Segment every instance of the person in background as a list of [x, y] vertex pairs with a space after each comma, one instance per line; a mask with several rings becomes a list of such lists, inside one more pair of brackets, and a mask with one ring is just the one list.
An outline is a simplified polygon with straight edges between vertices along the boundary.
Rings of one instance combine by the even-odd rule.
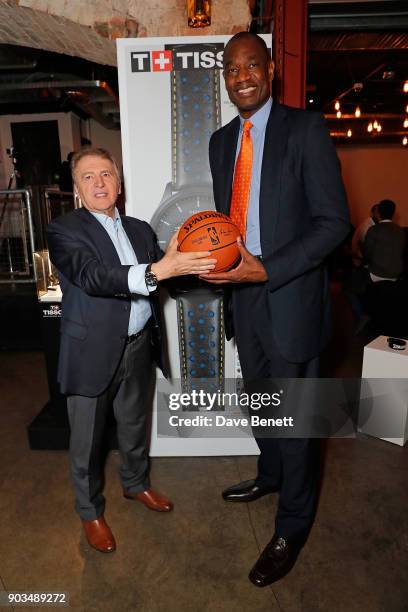
[[363, 220], [358, 226], [355, 231], [353, 235], [351, 247], [351, 252], [354, 266], [358, 267], [363, 265], [363, 258], [362, 247], [368, 230], [375, 225], [378, 221], [376, 215], [378, 204], [372, 205], [370, 216]]
[[364, 260], [367, 265], [371, 282], [389, 281], [396, 281], [402, 274], [404, 265], [405, 233], [403, 229], [393, 221], [396, 208], [395, 203], [391, 200], [385, 199], [380, 202], [377, 207], [377, 213], [378, 221], [376, 225], [368, 229], [362, 248]]
[[67, 154], [67, 158], [61, 165], [59, 173], [59, 187], [60, 191], [72, 193], [73, 191], [73, 183], [71, 171], [71, 162], [74, 151]]

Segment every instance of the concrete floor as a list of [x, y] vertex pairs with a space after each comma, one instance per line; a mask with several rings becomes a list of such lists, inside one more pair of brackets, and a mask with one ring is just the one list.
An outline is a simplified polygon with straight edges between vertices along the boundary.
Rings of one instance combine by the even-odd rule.
[[[117, 472], [119, 457], [115, 451], [109, 455], [106, 471], [106, 517], [116, 537], [118, 548], [113, 555], [102, 555], [89, 547], [81, 534], [80, 523], [73, 509], [73, 498], [68, 476], [67, 453], [61, 452], [29, 451], [25, 427], [48, 400], [44, 359], [40, 352], [12, 353], [0, 353], [0, 590], [68, 592], [72, 609], [88, 611], [198, 612], [203, 611], [366, 612], [406, 612], [408, 608], [408, 529], [407, 450], [376, 439], [351, 440], [342, 439], [330, 440], [326, 445], [321, 499], [315, 525], [294, 569], [286, 578], [265, 589], [255, 588], [247, 579], [248, 571], [272, 535], [276, 495], [268, 496], [250, 504], [226, 504], [219, 494], [224, 487], [255, 475], [256, 458], [155, 458], [152, 462], [152, 482], [157, 489], [169, 495], [175, 503], [174, 513], [160, 515], [122, 498]], [[354, 348], [349, 353], [348, 365], [342, 368], [349, 373], [361, 366], [361, 350]]]

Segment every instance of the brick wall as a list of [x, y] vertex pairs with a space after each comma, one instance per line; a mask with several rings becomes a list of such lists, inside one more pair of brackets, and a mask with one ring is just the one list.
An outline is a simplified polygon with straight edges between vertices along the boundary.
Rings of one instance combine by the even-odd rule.
[[116, 65], [116, 56], [115, 39], [121, 37], [172, 36], [214, 34], [227, 34], [246, 29], [250, 16], [247, 0], [213, 0], [212, 15], [212, 26], [198, 31], [187, 27], [186, 0], [6, 0], [0, 0], [0, 43], [12, 44], [33, 47], [78, 56], [101, 64]]

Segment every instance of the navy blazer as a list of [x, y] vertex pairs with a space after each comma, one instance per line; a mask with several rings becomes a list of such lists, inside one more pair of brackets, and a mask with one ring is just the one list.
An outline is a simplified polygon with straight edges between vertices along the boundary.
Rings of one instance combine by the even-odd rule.
[[[336, 151], [320, 114], [284, 106], [274, 101], [266, 128], [262, 165], [259, 209], [261, 246], [264, 265], [268, 273], [267, 289], [273, 328], [262, 332], [266, 337], [270, 333], [284, 358], [295, 363], [307, 361], [318, 355], [328, 340], [330, 333], [329, 287], [324, 261], [327, 256], [350, 232], [350, 223], [345, 192]], [[237, 117], [213, 134], [210, 141], [209, 152], [216, 209], [229, 215], [236, 150], [240, 123]], [[229, 338], [233, 333], [231, 322], [231, 309], [237, 296], [232, 287], [232, 304], [226, 308], [226, 326]]]
[[[131, 300], [128, 287], [128, 266], [122, 265], [110, 237], [96, 218], [85, 207], [58, 218], [49, 224], [47, 231], [50, 258], [58, 271], [63, 294], [62, 301], [61, 337], [58, 369], [58, 378], [62, 393], [94, 397], [103, 393], [110, 384], [119, 363], [128, 333]], [[131, 217], [121, 216], [122, 223], [140, 264], [157, 261], [163, 254], [158, 245], [153, 231], [147, 223]], [[153, 333], [155, 359], [166, 375], [165, 357], [161, 340], [161, 321], [157, 290], [150, 295], [155, 326]]]

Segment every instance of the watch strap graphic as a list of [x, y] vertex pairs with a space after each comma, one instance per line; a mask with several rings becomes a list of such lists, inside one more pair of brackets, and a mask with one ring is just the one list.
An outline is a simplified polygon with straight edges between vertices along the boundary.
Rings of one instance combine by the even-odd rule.
[[[173, 70], [171, 76], [172, 143], [172, 167], [173, 187], [176, 191], [187, 186], [211, 186], [211, 178], [208, 157], [208, 145], [211, 134], [220, 127], [220, 99], [219, 68]], [[206, 49], [213, 50], [212, 44], [201, 46]], [[183, 45], [176, 45], [177, 50], [183, 50]]]
[[[200, 200], [198, 194], [205, 192], [211, 199], [213, 209], [212, 183], [208, 155], [208, 147], [211, 134], [221, 126], [220, 107], [220, 68], [211, 68], [172, 70], [171, 77], [172, 160], [172, 193], [182, 197], [183, 193], [197, 194], [197, 206]], [[222, 290], [204, 284], [193, 279], [190, 285], [184, 283], [172, 293], [176, 300], [179, 340], [181, 383], [183, 392], [190, 392], [195, 389], [203, 389], [214, 392], [224, 389], [224, 346], [225, 348]], [[219, 51], [219, 47], [209, 43], [200, 45], [200, 49], [215, 52]], [[170, 45], [165, 47], [189, 52], [191, 45]]]
[[177, 293], [177, 313], [179, 337], [181, 385], [183, 393], [191, 393], [191, 391], [203, 389], [208, 392], [215, 393], [224, 389], [225, 362], [224, 341], [223, 291], [219, 289], [212, 290], [204, 287], [185, 291]]

